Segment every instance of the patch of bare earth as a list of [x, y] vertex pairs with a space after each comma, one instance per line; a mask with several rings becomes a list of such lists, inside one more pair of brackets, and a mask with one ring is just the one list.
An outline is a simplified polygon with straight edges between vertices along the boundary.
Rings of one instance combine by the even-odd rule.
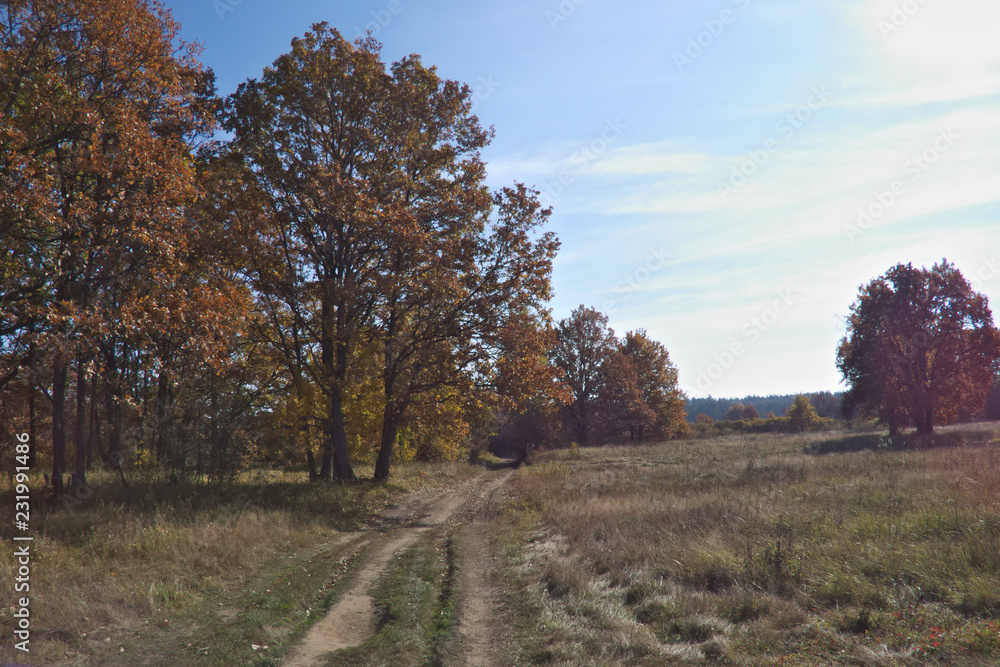
[[498, 507], [497, 497], [511, 473], [507, 472], [483, 489], [469, 516], [467, 524], [459, 532], [461, 548], [457, 577], [458, 620], [456, 638], [462, 658], [461, 664], [478, 667], [489, 667], [499, 664], [495, 649], [501, 643], [496, 635], [497, 629], [494, 610], [496, 592], [488, 576], [495, 570], [494, 555], [490, 535], [489, 522], [494, 518]]
[[[370, 590], [394, 556], [414, 544], [422, 533], [447, 523], [455, 523], [472, 516], [474, 523], [477, 510], [492, 491], [508, 477], [504, 475], [483, 486], [484, 474], [467, 482], [457, 490], [441, 494], [428, 500], [425, 496], [413, 498], [384, 514], [380, 527], [383, 532], [363, 558], [353, 582], [322, 620], [316, 623], [284, 663], [282, 667], [312, 667], [323, 664], [323, 657], [331, 652], [356, 646], [373, 636], [376, 631], [375, 609]], [[487, 549], [484, 524], [471, 531], [469, 564], [458, 574], [464, 602], [459, 631], [469, 638], [466, 664], [489, 665], [488, 643], [480, 641], [488, 636], [488, 609], [482, 583], [477, 577], [483, 570]]]

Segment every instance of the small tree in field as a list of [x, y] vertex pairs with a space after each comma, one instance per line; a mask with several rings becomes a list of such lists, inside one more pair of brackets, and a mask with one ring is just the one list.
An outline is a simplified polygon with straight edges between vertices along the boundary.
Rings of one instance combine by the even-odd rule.
[[685, 411], [686, 397], [678, 386], [679, 382], [678, 370], [671, 361], [666, 347], [661, 343], [650, 338], [643, 328], [626, 333], [619, 349], [635, 364], [637, 384], [642, 402], [650, 409], [655, 416], [654, 424], [639, 434], [640, 439], [647, 438], [668, 439], [684, 437], [689, 433]]
[[565, 374], [565, 380], [572, 392], [573, 401], [570, 410], [574, 436], [581, 445], [591, 444], [599, 398], [605, 382], [605, 364], [615, 354], [618, 343], [613, 331], [608, 325], [608, 318], [597, 310], [582, 305], [572, 311], [570, 317], [560, 321], [556, 328], [556, 341], [552, 353], [552, 361]]
[[807, 431], [818, 423], [818, 416], [808, 397], [801, 395], [795, 397], [793, 404], [787, 413], [794, 428], [800, 431]]
[[727, 411], [725, 416], [726, 420], [733, 421], [739, 421], [743, 419], [743, 416], [745, 407], [740, 401], [731, 405]]

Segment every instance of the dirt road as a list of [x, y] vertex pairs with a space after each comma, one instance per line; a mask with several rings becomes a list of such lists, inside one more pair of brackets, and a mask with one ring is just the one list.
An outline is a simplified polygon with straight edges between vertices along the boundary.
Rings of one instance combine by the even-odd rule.
[[376, 631], [375, 606], [369, 589], [384, 572], [394, 556], [415, 543], [422, 533], [446, 525], [461, 532], [463, 546], [462, 555], [458, 564], [457, 583], [458, 618], [456, 639], [462, 664], [484, 667], [496, 664], [492, 651], [490, 612], [491, 587], [484, 576], [490, 562], [489, 538], [485, 524], [493, 498], [512, 472], [508, 471], [500, 474], [482, 473], [456, 489], [430, 497], [420, 496], [407, 499], [384, 515], [379, 526], [380, 535], [375, 538], [357, 564], [353, 583], [320, 621], [315, 624], [282, 664], [283, 667], [317, 667], [323, 664], [323, 656], [333, 651], [356, 646], [373, 636]]

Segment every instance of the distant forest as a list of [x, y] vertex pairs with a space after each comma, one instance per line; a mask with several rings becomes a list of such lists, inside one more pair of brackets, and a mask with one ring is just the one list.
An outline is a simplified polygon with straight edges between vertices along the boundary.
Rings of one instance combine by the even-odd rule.
[[[776, 416], [784, 416], [786, 411], [793, 403], [796, 394], [785, 395], [753, 396], [738, 399], [732, 398], [688, 398], [686, 404], [687, 420], [693, 424], [698, 414], [705, 414], [718, 421], [726, 419], [727, 412], [735, 404], [754, 407], [763, 419], [771, 412]], [[820, 417], [841, 418], [841, 401], [844, 393], [819, 392], [806, 394]]]
[[[694, 423], [698, 414], [705, 414], [718, 421], [726, 419], [727, 413], [733, 405], [752, 406], [756, 409], [760, 417], [766, 418], [771, 411], [777, 416], [784, 416], [786, 411], [793, 403], [796, 394], [788, 395], [751, 396], [743, 398], [688, 398], [685, 406], [687, 422]], [[818, 392], [806, 394], [820, 417], [842, 419], [841, 404], [844, 393]], [[970, 417], [975, 420], [1000, 421], [1000, 380], [991, 387], [982, 412]]]

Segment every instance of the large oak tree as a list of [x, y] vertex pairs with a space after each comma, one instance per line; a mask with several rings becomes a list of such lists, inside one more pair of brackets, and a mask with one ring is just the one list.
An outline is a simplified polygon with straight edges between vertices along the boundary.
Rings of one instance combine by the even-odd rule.
[[[352, 480], [345, 415], [351, 397], [352, 360], [376, 358], [381, 368], [382, 430], [374, 477], [387, 479], [397, 436], [411, 409], [424, 412], [430, 396], [452, 403], [490, 379], [504, 325], [515, 313], [539, 311], [549, 296], [550, 265], [558, 244], [553, 235], [539, 232], [549, 213], [538, 205], [537, 194], [519, 185], [491, 194], [485, 184], [485, 168], [478, 154], [491, 137], [471, 112], [473, 99], [469, 87], [440, 77], [413, 55], [385, 67], [378, 42], [370, 38], [351, 43], [325, 24], [317, 24], [257, 79], [242, 84], [230, 102], [227, 125], [234, 134], [231, 153], [246, 169], [249, 205], [259, 211], [258, 242], [251, 250], [251, 277], [275, 345], [285, 357], [298, 388], [306, 380], [319, 388], [326, 402], [324, 457], [320, 477]], [[376, 352], [358, 356], [359, 347]]]
[[974, 411], [981, 409], [1000, 360], [1000, 339], [986, 297], [973, 291], [969, 283], [953, 264], [943, 261], [929, 270], [901, 264], [862, 287], [847, 322], [847, 332], [840, 345], [837, 360], [838, 367], [850, 387], [844, 401], [866, 413], [879, 416], [894, 433], [907, 416], [921, 433], [931, 433], [935, 423], [949, 423], [964, 409]]

